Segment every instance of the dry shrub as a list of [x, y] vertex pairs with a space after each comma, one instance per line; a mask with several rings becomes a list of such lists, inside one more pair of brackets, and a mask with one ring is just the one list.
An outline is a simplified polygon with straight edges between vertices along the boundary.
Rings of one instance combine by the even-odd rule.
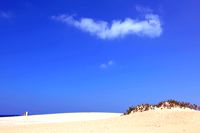
[[195, 105], [197, 104], [192, 104], [188, 102], [182, 102], [174, 100], [166, 100], [168, 101], [164, 101], [157, 103], [159, 104], [143, 104], [135, 106], [129, 107], [127, 111], [123, 114], [126, 115], [127, 115], [131, 113], [140, 112], [151, 110], [153, 110], [155, 108], [166, 108], [170, 109], [175, 107], [182, 108], [187, 108], [200, 111], [200, 106]]

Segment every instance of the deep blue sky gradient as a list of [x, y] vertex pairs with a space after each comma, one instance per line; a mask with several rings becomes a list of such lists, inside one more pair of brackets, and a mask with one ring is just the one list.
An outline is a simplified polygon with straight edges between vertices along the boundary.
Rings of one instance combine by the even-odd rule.
[[[178, 0], [174, 1], [164, 0], [156, 0], [152, 1], [146, 0], [77, 0], [59, 0], [55, 1], [43, 0], [0, 0], [0, 11], [9, 12], [10, 16], [9, 18], [0, 17], [0, 114], [19, 114], [28, 110], [31, 114], [46, 113], [71, 112], [94, 111], [98, 111], [123, 112], [131, 105], [149, 102], [153, 103], [168, 99], [176, 99], [200, 104], [199, 96], [200, 92], [200, 5], [199, 0]], [[157, 38], [140, 37], [132, 35], [112, 40], [102, 40], [69, 26], [51, 19], [51, 16], [63, 14], [75, 14], [79, 17], [87, 17], [99, 20], [111, 21], [115, 19], [123, 19], [127, 17], [136, 18], [140, 16], [135, 7], [139, 5], [144, 7], [153, 9], [154, 13], [159, 15], [162, 22], [163, 34]], [[101, 69], [99, 65], [107, 62], [112, 59], [115, 64], [106, 69]]]

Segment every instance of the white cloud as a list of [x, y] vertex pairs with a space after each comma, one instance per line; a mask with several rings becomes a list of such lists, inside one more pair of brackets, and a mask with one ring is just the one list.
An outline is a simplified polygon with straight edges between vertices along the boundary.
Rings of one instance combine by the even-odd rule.
[[101, 64], [100, 67], [101, 68], [105, 69], [113, 65], [115, 63], [111, 60], [106, 63]]
[[0, 17], [5, 18], [10, 18], [10, 13], [2, 11], [0, 11]]
[[155, 14], [149, 13], [145, 15], [143, 20], [134, 19], [130, 18], [126, 18], [125, 20], [114, 20], [110, 23], [109, 23], [105, 21], [98, 21], [91, 18], [85, 18], [75, 19], [75, 17], [73, 16], [64, 15], [54, 16], [51, 18], [60, 21], [69, 25], [71, 25], [83, 31], [87, 32], [100, 38], [101, 39], [114, 39], [119, 37], [123, 37], [127, 35], [134, 35], [152, 37], [159, 37], [162, 33], [162, 27], [159, 16]]

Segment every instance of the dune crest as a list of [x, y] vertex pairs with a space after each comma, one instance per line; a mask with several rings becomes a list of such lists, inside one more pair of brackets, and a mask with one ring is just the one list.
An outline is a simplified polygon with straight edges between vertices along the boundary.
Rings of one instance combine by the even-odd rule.
[[142, 104], [135, 106], [129, 107], [129, 109], [123, 114], [125, 115], [132, 114], [130, 113], [142, 112], [152, 110], [161, 110], [166, 109], [181, 110], [195, 110], [199, 111], [200, 110], [200, 106], [195, 105], [197, 104], [192, 104], [188, 102], [182, 102], [174, 100], [166, 100], [168, 101], [164, 101], [157, 103], [159, 104]]

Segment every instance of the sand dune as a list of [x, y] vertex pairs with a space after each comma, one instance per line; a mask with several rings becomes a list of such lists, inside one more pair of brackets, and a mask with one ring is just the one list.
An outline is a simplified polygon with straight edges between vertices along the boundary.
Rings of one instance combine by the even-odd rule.
[[0, 118], [0, 126], [5, 125], [3, 126], [10, 125], [22, 125], [39, 124], [56, 123], [66, 122], [83, 121], [98, 120], [111, 118], [116, 117], [122, 115], [119, 113], [102, 113], [92, 112], [88, 113], [84, 112], [86, 113], [68, 113], [52, 114], [38, 115], [26, 116], [10, 117]]
[[[67, 114], [60, 114], [40, 116], [35, 116], [8, 118], [0, 118], [0, 132], [5, 133], [134, 133], [132, 132], [139, 133], [200, 133], [200, 112], [198, 111], [181, 109], [177, 110], [163, 109], [165, 110], [155, 110], [143, 112], [140, 112], [124, 116], [119, 115], [121, 114], [103, 113], [89, 113]], [[53, 119], [62, 119], [61, 121], [50, 121]], [[36, 124], [32, 121], [37, 121]], [[26, 121], [24, 124], [22, 121]], [[17, 125], [21, 122], [22, 122], [20, 125]]]

